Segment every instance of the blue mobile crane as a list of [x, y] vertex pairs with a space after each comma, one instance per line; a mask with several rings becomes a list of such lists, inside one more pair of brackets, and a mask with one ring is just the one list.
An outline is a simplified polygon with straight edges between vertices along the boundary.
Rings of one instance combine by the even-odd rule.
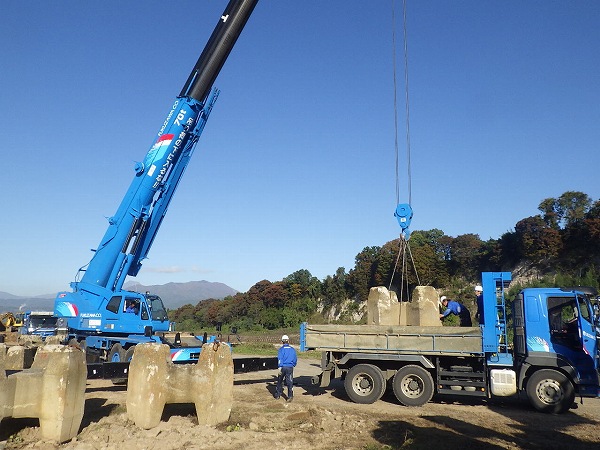
[[82, 279], [71, 283], [72, 292], [59, 292], [55, 300], [54, 311], [66, 340], [85, 348], [89, 359], [110, 362], [125, 362], [131, 359], [135, 344], [153, 342], [168, 343], [172, 348], [171, 357], [174, 362], [191, 362], [197, 360], [202, 344], [208, 339], [195, 337], [182, 339], [179, 333], [169, 340], [170, 323], [162, 300], [156, 295], [122, 290], [126, 276], [137, 276], [147, 255], [219, 93], [213, 83], [256, 5], [259, 0], [231, 0], [228, 4], [191, 73], [157, 133], [153, 144], [142, 161], [134, 166], [135, 175], [115, 215], [109, 218], [109, 226], [90, 262], [79, 271], [77, 280], [83, 271]]

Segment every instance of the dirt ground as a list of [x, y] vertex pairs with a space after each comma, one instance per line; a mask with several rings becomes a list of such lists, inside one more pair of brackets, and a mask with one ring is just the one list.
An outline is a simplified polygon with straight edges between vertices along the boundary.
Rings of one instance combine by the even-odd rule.
[[585, 399], [583, 404], [563, 415], [550, 415], [538, 413], [522, 402], [495, 404], [480, 400], [450, 399], [435, 398], [423, 407], [409, 408], [399, 405], [392, 393], [386, 393], [380, 401], [370, 405], [353, 404], [346, 396], [342, 384], [337, 381], [325, 391], [310, 384], [310, 377], [319, 373], [318, 361], [301, 359], [295, 371], [294, 402], [286, 403], [284, 399], [275, 400], [272, 396], [276, 374], [274, 370], [235, 375], [233, 408], [228, 423], [216, 427], [198, 426], [193, 405], [167, 405], [160, 426], [150, 430], [142, 430], [126, 419], [126, 386], [114, 386], [111, 382], [94, 380], [88, 382], [84, 417], [79, 434], [75, 439], [61, 445], [40, 441], [38, 419], [5, 419], [0, 425], [0, 449], [75, 449], [79, 450], [118, 449], [178, 450], [183, 449], [247, 449], [251, 450], [282, 449], [458, 449], [579, 449], [600, 448], [600, 399]]

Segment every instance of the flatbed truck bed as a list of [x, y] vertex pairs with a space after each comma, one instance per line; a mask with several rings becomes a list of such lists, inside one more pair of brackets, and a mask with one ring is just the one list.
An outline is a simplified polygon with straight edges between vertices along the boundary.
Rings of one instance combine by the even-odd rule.
[[308, 350], [327, 351], [397, 353], [464, 355], [483, 354], [482, 333], [480, 327], [455, 327], [431, 326], [427, 327], [411, 326], [363, 325], [318, 325], [302, 324], [301, 333], [302, 351]]

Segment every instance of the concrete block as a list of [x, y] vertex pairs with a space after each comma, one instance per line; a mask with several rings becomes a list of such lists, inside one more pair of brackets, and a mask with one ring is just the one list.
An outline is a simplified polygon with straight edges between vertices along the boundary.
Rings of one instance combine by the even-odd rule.
[[215, 343], [203, 345], [198, 364], [175, 365], [170, 359], [170, 347], [163, 344], [137, 344], [129, 369], [126, 406], [128, 417], [140, 428], [148, 429], [158, 426], [166, 403], [194, 403], [199, 424], [214, 425], [228, 421], [233, 402], [233, 360], [230, 348], [224, 344]]
[[400, 311], [400, 304], [397, 299], [396, 293], [382, 286], [379, 286], [370, 288], [369, 296], [367, 300], [367, 325], [399, 325]]
[[409, 325], [408, 316], [409, 318], [408, 307], [409, 302], [401, 302], [400, 305], [399, 321], [399, 325], [403, 326], [407, 326]]
[[77, 435], [83, 417], [87, 371], [84, 354], [79, 350], [70, 347], [57, 345], [49, 345], [38, 349], [31, 368], [6, 376], [3, 366], [0, 371], [0, 420], [6, 417], [23, 418], [38, 418], [40, 422], [41, 439], [55, 441], [59, 443], [69, 440]]
[[36, 351], [36, 347], [28, 347], [20, 345], [10, 345], [5, 347], [3, 366], [6, 370], [23, 370], [31, 367], [33, 363]]
[[40, 335], [30, 335], [26, 334], [24, 335], [20, 335], [18, 338], [18, 343], [19, 345], [28, 346], [38, 346], [43, 344], [43, 341]]
[[412, 300], [406, 304], [406, 324], [413, 326], [442, 326], [439, 316], [438, 295], [436, 289], [430, 286], [417, 286], [412, 293]]

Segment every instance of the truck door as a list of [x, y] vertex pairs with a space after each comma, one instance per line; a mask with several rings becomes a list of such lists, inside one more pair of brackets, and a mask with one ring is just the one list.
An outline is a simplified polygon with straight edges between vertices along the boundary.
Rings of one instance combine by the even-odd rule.
[[567, 296], [554, 296], [548, 297], [548, 316], [551, 333], [551, 342], [555, 352], [566, 357], [577, 370], [581, 384], [597, 383], [597, 376], [595, 368], [596, 341], [594, 329], [591, 320], [591, 313], [584, 297], [574, 294]]
[[590, 304], [585, 296], [577, 294], [576, 299], [577, 297], [578, 318], [580, 334], [580, 340], [584, 353], [589, 356], [588, 365], [590, 366], [588, 369], [590, 378], [597, 377], [598, 359], [597, 360], [598, 345], [595, 328], [593, 311]]

